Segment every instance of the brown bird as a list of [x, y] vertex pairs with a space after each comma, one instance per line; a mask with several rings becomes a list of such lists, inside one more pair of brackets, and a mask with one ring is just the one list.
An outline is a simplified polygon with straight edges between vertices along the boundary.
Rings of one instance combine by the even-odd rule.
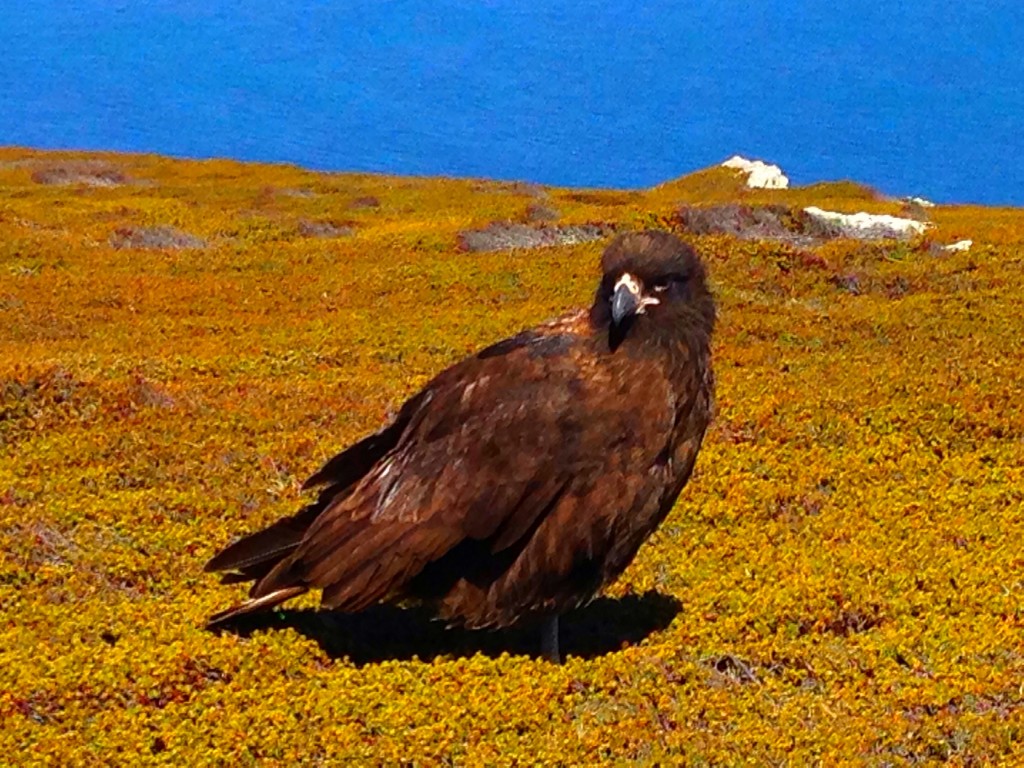
[[558, 615], [586, 602], [624, 570], [673, 505], [690, 476], [713, 409], [713, 377], [709, 350], [716, 312], [702, 263], [693, 249], [669, 233], [650, 231], [619, 235], [601, 258], [603, 274], [590, 311], [580, 310], [502, 341], [444, 370], [403, 405], [393, 422], [329, 460], [303, 487], [323, 486], [318, 499], [298, 512], [228, 546], [205, 565], [207, 571], [228, 571], [225, 582], [254, 581], [247, 601], [211, 617], [211, 624], [277, 605], [312, 588], [322, 589], [321, 606], [352, 613], [383, 601], [420, 601], [442, 620], [472, 628], [502, 628], [524, 619], [543, 620], [542, 654], [558, 662]]

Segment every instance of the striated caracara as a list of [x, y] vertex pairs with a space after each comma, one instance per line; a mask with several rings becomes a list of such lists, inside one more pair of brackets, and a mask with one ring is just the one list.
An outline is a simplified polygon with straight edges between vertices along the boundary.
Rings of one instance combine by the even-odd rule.
[[546, 657], [558, 661], [558, 615], [586, 602], [624, 570], [673, 505], [690, 476], [713, 409], [713, 377], [709, 350], [716, 312], [702, 263], [693, 249], [669, 233], [652, 231], [620, 235], [607, 248], [593, 305], [506, 339], [444, 370], [404, 404], [392, 423], [331, 458], [304, 486], [321, 488], [318, 499], [298, 512], [228, 546], [206, 564], [207, 571], [228, 571], [225, 582], [253, 581], [247, 601], [211, 617], [211, 625], [274, 606], [311, 589], [321, 589], [324, 608], [355, 612], [382, 601], [418, 601], [431, 607], [438, 619], [472, 628], [499, 628], [527, 619], [543, 621], [542, 649]]

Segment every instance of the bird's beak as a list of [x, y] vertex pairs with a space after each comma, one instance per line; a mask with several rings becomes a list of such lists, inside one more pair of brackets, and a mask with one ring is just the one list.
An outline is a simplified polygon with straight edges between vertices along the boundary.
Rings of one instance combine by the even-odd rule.
[[611, 302], [611, 309], [613, 324], [619, 326], [626, 318], [643, 313], [646, 306], [659, 303], [657, 298], [643, 296], [640, 281], [629, 273], [624, 273], [619, 279], [615, 286]]

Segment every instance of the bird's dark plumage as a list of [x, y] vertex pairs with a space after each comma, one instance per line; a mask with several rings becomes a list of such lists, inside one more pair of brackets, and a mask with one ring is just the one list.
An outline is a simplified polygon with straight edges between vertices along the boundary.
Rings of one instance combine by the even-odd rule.
[[620, 235], [603, 253], [601, 281], [590, 311], [573, 313], [500, 342], [442, 372], [403, 406], [392, 423], [329, 460], [305, 485], [322, 487], [318, 499], [298, 513], [227, 547], [206, 565], [208, 571], [230, 571], [225, 581], [254, 581], [249, 600], [212, 618], [211, 623], [272, 606], [314, 587], [321, 589], [324, 607], [356, 612], [382, 600], [420, 600], [432, 606], [440, 618], [470, 627], [503, 627], [527, 617], [553, 617], [586, 601], [630, 563], [640, 546], [667, 514], [689, 477], [713, 408], [713, 381], [709, 346], [716, 313], [701, 261], [690, 247], [668, 233], [652, 231]]

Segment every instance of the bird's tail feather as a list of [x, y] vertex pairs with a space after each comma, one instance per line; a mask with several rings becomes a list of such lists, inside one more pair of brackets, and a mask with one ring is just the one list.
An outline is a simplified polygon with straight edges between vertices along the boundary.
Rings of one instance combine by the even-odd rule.
[[[296, 549], [309, 527], [323, 509], [323, 503], [317, 502], [302, 509], [297, 514], [279, 521], [236, 542], [215, 555], [204, 567], [206, 572], [227, 571], [222, 577], [222, 583], [258, 582], [269, 572]], [[299, 584], [290, 584], [250, 599], [211, 616], [206, 626], [213, 628], [240, 616], [268, 609], [307, 591], [307, 586]]]
[[263, 575], [270, 567], [258, 568], [264, 564], [274, 564], [289, 554], [298, 546], [309, 527], [324, 508], [320, 502], [307, 506], [291, 517], [285, 518], [230, 545], [213, 557], [204, 567], [205, 572], [234, 571], [242, 571], [242, 578], [235, 578], [234, 581], [251, 580], [244, 577], [251, 573], [251, 578], [257, 578]]
[[211, 616], [208, 621], [207, 627], [212, 628], [244, 615], [266, 610], [306, 592], [308, 587], [300, 585], [280, 589], [257, 598], [248, 600]]

